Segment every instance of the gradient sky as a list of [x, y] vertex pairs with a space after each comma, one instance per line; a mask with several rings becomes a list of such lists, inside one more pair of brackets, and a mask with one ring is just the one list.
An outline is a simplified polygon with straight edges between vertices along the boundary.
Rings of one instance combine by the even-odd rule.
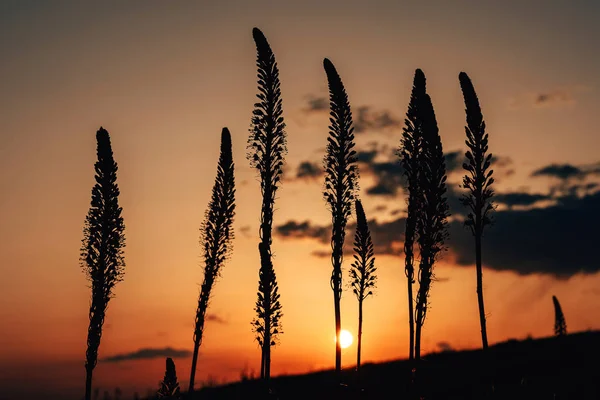
[[[329, 248], [319, 228], [329, 228], [330, 217], [321, 196], [322, 176], [297, 177], [301, 162], [321, 163], [327, 136], [327, 111], [320, 106], [328, 91], [321, 59], [330, 57], [345, 83], [359, 129], [357, 148], [372, 155], [361, 166], [361, 197], [374, 232], [379, 280], [377, 295], [365, 302], [363, 360], [380, 361], [405, 357], [409, 348], [403, 259], [395, 250], [402, 244], [402, 218], [406, 203], [393, 162], [416, 67], [424, 70], [438, 119], [444, 150], [459, 164], [448, 173], [452, 193], [457, 193], [464, 146], [464, 109], [457, 73], [467, 71], [475, 85], [490, 133], [490, 149], [497, 157], [498, 224], [486, 235], [484, 282], [490, 342], [553, 334], [552, 294], [561, 300], [570, 332], [600, 328], [600, 268], [593, 250], [598, 240], [600, 163], [600, 53], [598, 49], [600, 5], [597, 1], [252, 1], [109, 1], [94, 5], [75, 1], [0, 1], [0, 393], [28, 396], [41, 389], [65, 399], [82, 397], [89, 291], [78, 261], [83, 222], [89, 205], [95, 158], [95, 131], [102, 125], [111, 133], [126, 228], [126, 274], [109, 306], [100, 351], [100, 360], [118, 355], [133, 359], [141, 348], [149, 358], [99, 363], [94, 373], [95, 386], [144, 393], [163, 377], [165, 355], [185, 355], [175, 359], [181, 384], [187, 388], [195, 309], [202, 276], [198, 234], [216, 171], [219, 135], [224, 125], [232, 131], [237, 188], [234, 252], [215, 288], [198, 366], [198, 379], [237, 380], [243, 368], [259, 371], [260, 353], [250, 328], [258, 280], [259, 183], [244, 154], [256, 88], [255, 49], [250, 30], [256, 25], [267, 35], [280, 67], [289, 152], [284, 180], [276, 205], [274, 251], [284, 315], [282, 337], [271, 358], [274, 375], [334, 367], [334, 327], [329, 259], [318, 255]], [[423, 335], [423, 351], [472, 348], [480, 344], [471, 237], [454, 222], [448, 251], [438, 265]], [[342, 327], [356, 333], [357, 302], [348, 289], [342, 299]], [[346, 366], [355, 362], [355, 344], [342, 353]]]

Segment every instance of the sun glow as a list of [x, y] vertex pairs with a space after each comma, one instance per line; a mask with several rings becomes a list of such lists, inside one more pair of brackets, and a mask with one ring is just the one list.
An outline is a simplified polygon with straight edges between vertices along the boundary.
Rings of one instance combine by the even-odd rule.
[[[345, 349], [351, 346], [353, 342], [353, 337], [351, 333], [347, 330], [344, 329], [340, 331], [340, 344], [341, 348]], [[334, 336], [334, 341], [335, 343], [336, 339]]]

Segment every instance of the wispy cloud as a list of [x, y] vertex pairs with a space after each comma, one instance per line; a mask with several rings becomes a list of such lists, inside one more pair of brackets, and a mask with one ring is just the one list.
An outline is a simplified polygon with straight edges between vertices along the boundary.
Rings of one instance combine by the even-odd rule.
[[530, 106], [536, 108], [561, 108], [567, 106], [572, 106], [577, 102], [577, 94], [591, 90], [590, 88], [584, 85], [571, 85], [569, 86], [564, 86], [535, 93], [524, 93], [512, 99], [511, 104], [511, 108], [521, 108], [524, 106]]
[[150, 359], [170, 357], [173, 358], [182, 358], [191, 356], [192, 352], [188, 350], [176, 349], [169, 347], [163, 348], [144, 348], [128, 353], [119, 354], [101, 359], [105, 362], [116, 362], [132, 360]]
[[227, 321], [223, 318], [218, 315], [214, 314], [207, 314], [205, 318], [206, 321], [209, 322], [213, 322], [221, 324], [227, 324]]

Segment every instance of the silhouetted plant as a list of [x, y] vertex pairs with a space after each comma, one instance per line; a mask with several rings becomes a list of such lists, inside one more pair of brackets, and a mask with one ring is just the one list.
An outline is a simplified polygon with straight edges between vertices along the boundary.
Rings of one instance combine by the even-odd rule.
[[357, 371], [360, 371], [361, 361], [362, 333], [363, 311], [363, 302], [368, 296], [372, 295], [375, 288], [377, 279], [373, 244], [365, 213], [362, 204], [360, 200], [356, 200], [355, 207], [357, 221], [354, 244], [354, 261], [350, 270], [350, 276], [352, 289], [358, 300], [359, 310], [358, 332], [357, 339]]
[[405, 227], [404, 245], [405, 261], [405, 273], [407, 280], [409, 327], [409, 360], [414, 359], [414, 319], [413, 290], [412, 286], [415, 282], [414, 277], [414, 244], [416, 236], [416, 226], [421, 210], [421, 191], [419, 187], [419, 172], [420, 168], [419, 161], [422, 144], [421, 130], [417, 112], [417, 101], [426, 94], [426, 80], [422, 71], [418, 68], [415, 73], [410, 101], [407, 110], [399, 154], [407, 184], [408, 197], [407, 202], [407, 215]]
[[567, 334], [567, 327], [564, 315], [560, 304], [557, 298], [554, 296], [552, 296], [553, 301], [555, 313], [555, 317], [554, 332], [556, 336], [563, 336]]
[[327, 76], [330, 98], [330, 121], [328, 143], [324, 160], [325, 172], [325, 180], [324, 197], [327, 202], [332, 214], [332, 237], [331, 241], [333, 270], [330, 282], [334, 297], [334, 303], [336, 338], [336, 371], [339, 377], [341, 369], [341, 347], [340, 342], [341, 320], [340, 306], [342, 290], [342, 276], [343, 248], [345, 237], [345, 228], [352, 208], [357, 188], [358, 170], [356, 157], [352, 119], [352, 115], [347, 94], [341, 79], [330, 60], [324, 58], [324, 68]]
[[221, 145], [216, 177], [212, 192], [211, 199], [206, 212], [204, 221], [200, 229], [201, 233], [201, 242], [204, 259], [204, 278], [199, 298], [195, 321], [194, 346], [189, 388], [190, 392], [194, 390], [195, 375], [199, 348], [202, 340], [206, 313], [208, 306], [212, 289], [223, 265], [232, 249], [231, 242], [234, 236], [232, 225], [235, 214], [235, 190], [234, 167], [232, 156], [232, 145], [230, 131], [223, 127], [221, 135]]
[[495, 209], [491, 200], [494, 192], [490, 186], [494, 183], [493, 172], [490, 168], [493, 154], [486, 154], [488, 150], [488, 135], [485, 131], [485, 124], [478, 99], [472, 82], [466, 73], [462, 72], [458, 75], [466, 107], [466, 117], [467, 125], [465, 129], [467, 138], [465, 142], [469, 149], [465, 154], [467, 162], [462, 165], [467, 172], [463, 179], [463, 187], [469, 191], [461, 199], [462, 203], [470, 210], [465, 223], [475, 237], [476, 266], [477, 280], [477, 292], [483, 350], [488, 348], [486, 321], [484, 305], [482, 277], [482, 263], [481, 244], [484, 227], [492, 223], [489, 213]]
[[422, 192], [422, 206], [417, 223], [418, 240], [420, 253], [419, 276], [419, 288], [417, 296], [416, 311], [415, 359], [420, 360], [421, 331], [425, 320], [428, 303], [428, 298], [433, 275], [434, 262], [441, 251], [445, 250], [444, 244], [447, 238], [447, 219], [449, 215], [446, 194], [446, 176], [444, 156], [436, 119], [430, 96], [426, 94], [418, 100], [417, 109], [423, 144], [419, 159], [420, 163], [419, 186]]
[[264, 35], [258, 28], [253, 28], [253, 37], [257, 47], [258, 103], [254, 104], [251, 133], [248, 142], [248, 158], [252, 166], [258, 170], [261, 180], [262, 205], [261, 213], [259, 253], [261, 262], [259, 277], [258, 299], [255, 308], [257, 315], [252, 324], [258, 342], [261, 347], [261, 377], [268, 382], [270, 375], [270, 362], [271, 346], [275, 346], [277, 336], [282, 333], [280, 323], [282, 315], [277, 283], [272, 261], [271, 245], [274, 201], [283, 170], [284, 156], [287, 152], [285, 126], [283, 117], [279, 73], [275, 57]]
[[82, 267], [85, 271], [90, 282], [92, 292], [89, 313], [89, 323], [87, 340], [86, 363], [86, 385], [85, 400], [91, 400], [92, 374], [97, 363], [98, 351], [101, 339], [102, 329], [109, 300], [113, 297], [113, 289], [116, 283], [123, 279], [125, 264], [123, 250], [125, 243], [123, 219], [121, 215], [122, 210], [118, 202], [119, 190], [116, 180], [117, 164], [114, 160], [109, 134], [106, 130], [101, 127], [96, 134], [98, 160], [95, 164], [95, 177], [96, 183], [92, 189], [91, 204], [85, 222], [80, 261]]
[[174, 361], [170, 358], [166, 358], [166, 369], [164, 379], [159, 384], [159, 389], [157, 393], [159, 398], [166, 398], [173, 399], [180, 398], [180, 389], [176, 374], [176, 370]]

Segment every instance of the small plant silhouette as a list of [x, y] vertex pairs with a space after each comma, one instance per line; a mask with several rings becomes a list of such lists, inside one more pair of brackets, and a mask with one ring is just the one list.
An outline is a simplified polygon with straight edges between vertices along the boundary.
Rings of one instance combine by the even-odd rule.
[[414, 273], [414, 244], [417, 233], [416, 228], [422, 205], [419, 183], [420, 160], [423, 142], [421, 135], [421, 129], [417, 112], [417, 101], [426, 94], [426, 81], [422, 70], [416, 69], [414, 78], [412, 91], [405, 120], [400, 150], [398, 152], [407, 182], [408, 197], [407, 202], [407, 214], [404, 239], [405, 267], [405, 274], [407, 278], [409, 329], [409, 361], [414, 359], [414, 344], [415, 334], [414, 319], [413, 290], [412, 286], [415, 282]]
[[428, 298], [432, 280], [434, 263], [441, 251], [445, 250], [444, 244], [447, 238], [447, 219], [449, 215], [446, 194], [446, 174], [444, 157], [441, 140], [433, 107], [429, 95], [425, 94], [418, 100], [417, 109], [423, 142], [420, 160], [419, 186], [422, 192], [422, 207], [417, 224], [418, 240], [421, 259], [419, 266], [419, 288], [417, 296], [416, 309], [415, 359], [420, 360], [421, 331], [425, 320], [428, 303]]
[[232, 145], [230, 131], [226, 128], [222, 128], [220, 155], [217, 168], [217, 173], [210, 200], [201, 229], [201, 242], [204, 259], [204, 278], [201, 289], [195, 318], [194, 347], [189, 388], [190, 392], [194, 390], [195, 377], [198, 354], [203, 335], [205, 318], [210, 299], [212, 289], [223, 265], [232, 250], [231, 242], [234, 236], [232, 225], [235, 214], [235, 190], [234, 167], [232, 155]]
[[117, 164], [114, 160], [109, 134], [104, 128], [100, 127], [96, 134], [98, 159], [95, 165], [95, 177], [96, 183], [92, 190], [91, 205], [85, 220], [80, 262], [91, 284], [91, 299], [89, 313], [89, 321], [85, 367], [86, 371], [86, 380], [85, 399], [90, 400], [92, 392], [92, 374], [96, 365], [104, 320], [109, 301], [113, 296], [113, 289], [116, 283], [122, 281], [124, 273], [125, 264], [123, 250], [125, 246], [124, 223], [121, 214], [123, 209], [119, 206], [118, 197], [120, 193], [116, 180]]
[[345, 230], [358, 187], [358, 171], [352, 122], [352, 115], [347, 94], [341, 79], [334, 66], [329, 59], [324, 59], [324, 68], [327, 76], [330, 98], [330, 121], [328, 143], [324, 160], [325, 172], [325, 180], [324, 197], [332, 214], [332, 237], [331, 241], [333, 270], [330, 283], [334, 296], [334, 303], [336, 338], [336, 371], [339, 378], [341, 370], [341, 347], [340, 343], [341, 317], [340, 305], [342, 292], [342, 276], [343, 248], [345, 237]]
[[567, 335], [567, 327], [565, 318], [560, 304], [556, 296], [552, 297], [555, 313], [555, 317], [554, 332], [556, 336], [562, 336]]
[[260, 237], [259, 250], [261, 265], [259, 272], [259, 285], [255, 310], [257, 315], [252, 324], [258, 342], [261, 347], [261, 378], [268, 382], [270, 378], [270, 362], [271, 346], [275, 346], [277, 337], [281, 332], [280, 320], [282, 316], [280, 300], [271, 251], [273, 214], [276, 193], [283, 173], [284, 156], [287, 152], [285, 125], [283, 118], [279, 71], [274, 55], [265, 36], [258, 28], [253, 28], [253, 37], [257, 50], [258, 102], [254, 104], [252, 123], [248, 145], [248, 158], [252, 167], [258, 170], [261, 180], [262, 202], [259, 233]]
[[355, 207], [357, 222], [354, 244], [354, 261], [351, 266], [350, 273], [350, 277], [352, 289], [358, 300], [359, 310], [358, 332], [357, 339], [357, 371], [360, 372], [361, 362], [362, 334], [363, 312], [363, 302], [368, 296], [372, 295], [375, 288], [377, 279], [373, 244], [365, 213], [362, 204], [360, 200], [356, 200]]
[[468, 192], [462, 197], [461, 201], [470, 210], [464, 225], [469, 227], [475, 238], [477, 284], [477, 293], [483, 350], [488, 348], [487, 332], [484, 305], [482, 277], [482, 263], [481, 244], [484, 227], [492, 223], [490, 213], [495, 209], [491, 199], [495, 193], [491, 186], [494, 182], [493, 172], [490, 168], [492, 160], [492, 154], [486, 154], [488, 150], [488, 135], [485, 131], [485, 123], [474, 87], [470, 79], [466, 73], [460, 72], [459, 79], [465, 103], [467, 125], [465, 129], [467, 138], [465, 142], [469, 149], [465, 154], [467, 162], [463, 164], [466, 174], [463, 179], [463, 186]]
[[159, 384], [159, 389], [157, 393], [159, 398], [176, 399], [180, 398], [180, 389], [176, 374], [176, 370], [174, 361], [170, 358], [166, 358], [166, 369], [164, 379]]

